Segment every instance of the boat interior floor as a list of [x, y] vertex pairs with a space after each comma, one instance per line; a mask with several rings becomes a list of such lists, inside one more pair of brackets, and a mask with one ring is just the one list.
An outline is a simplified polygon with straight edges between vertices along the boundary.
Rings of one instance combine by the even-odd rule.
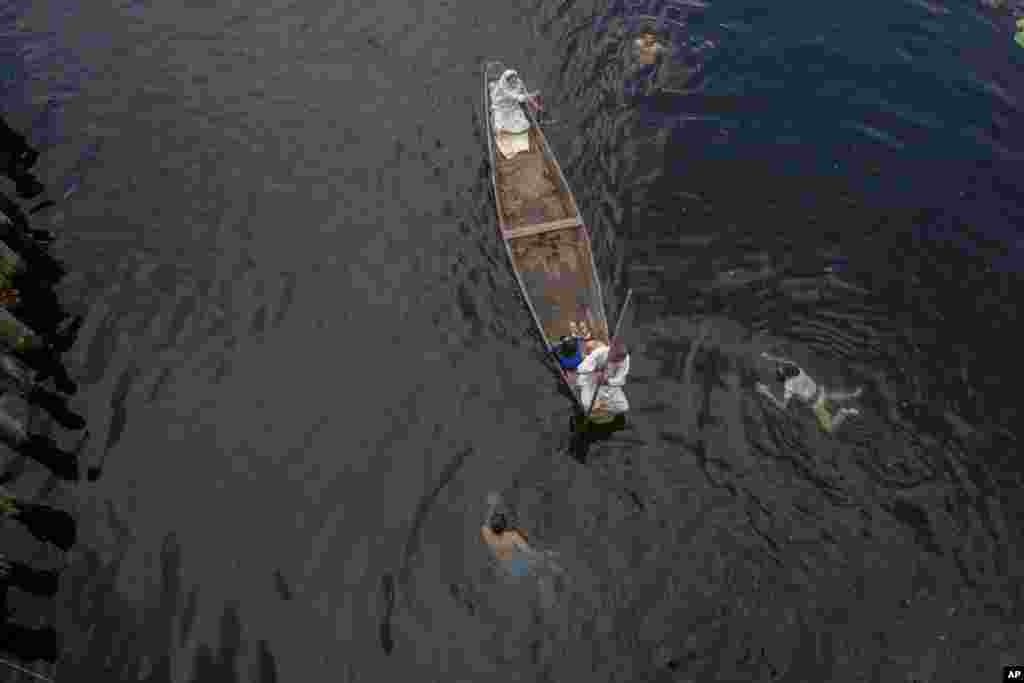
[[504, 131], [498, 132], [495, 136], [498, 149], [503, 159], [511, 159], [521, 153], [530, 152], [530, 138], [529, 129], [520, 133], [511, 133]]
[[599, 308], [594, 297], [594, 284], [591, 274], [592, 270], [587, 243], [581, 232], [586, 229], [581, 226], [517, 238], [509, 242], [512, 256], [548, 339], [552, 342], [572, 333], [572, 325], [584, 324], [595, 333], [596, 337], [603, 340], [607, 335], [605, 327], [595, 313]]
[[561, 184], [558, 173], [543, 153], [543, 148], [535, 129], [530, 128], [530, 149], [526, 152], [521, 152], [509, 160], [497, 154], [498, 189], [501, 194], [500, 205], [503, 210], [506, 229], [510, 229], [568, 218], [572, 215], [572, 204]]

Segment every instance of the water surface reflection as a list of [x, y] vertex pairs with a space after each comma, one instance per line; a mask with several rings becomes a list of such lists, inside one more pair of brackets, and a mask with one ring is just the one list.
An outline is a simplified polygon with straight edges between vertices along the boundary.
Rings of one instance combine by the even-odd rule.
[[[93, 73], [61, 124], [70, 141], [48, 148], [48, 182], [77, 168], [76, 192], [50, 216], [73, 269], [64, 298], [88, 319], [74, 355], [91, 424], [101, 425], [88, 454], [103, 475], [68, 496], [87, 529], [62, 583], [68, 670], [172, 680], [420, 677], [576, 680], [583, 671], [624, 681], [676, 677], [831, 679], [842, 671], [892, 679], [991, 668], [1017, 649], [1017, 509], [1016, 414], [997, 334], [1016, 318], [1015, 240], [1021, 202], [1013, 180], [1021, 87], [1010, 56], [978, 14], [951, 4], [947, 14], [912, 5], [802, 10], [692, 3], [661, 39], [672, 48], [654, 70], [641, 74], [632, 53], [628, 6], [569, 2], [522, 12], [499, 5], [431, 8], [387, 15], [365, 8], [269, 5], [259, 13], [142, 5], [100, 8], [60, 34]], [[534, 77], [560, 123], [549, 132], [589, 222], [610, 296], [637, 290], [638, 316], [629, 428], [591, 446], [584, 465], [569, 456], [568, 408], [542, 362], [496, 240], [479, 124], [479, 64], [500, 56]], [[573, 582], [558, 609], [544, 612], [491, 575], [476, 530], [488, 490], [502, 490], [535, 537], [559, 551]], [[806, 413], [768, 411], [751, 390], [769, 369], [757, 357], [768, 347], [785, 352], [828, 385], [864, 384], [863, 416], [829, 439]]]

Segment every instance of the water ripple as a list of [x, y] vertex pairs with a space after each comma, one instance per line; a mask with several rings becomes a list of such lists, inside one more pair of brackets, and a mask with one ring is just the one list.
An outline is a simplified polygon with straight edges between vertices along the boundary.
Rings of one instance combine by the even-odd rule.
[[[157, 450], [110, 463], [119, 486], [94, 489], [139, 513], [128, 523], [140, 538], [111, 535], [112, 565], [87, 549], [68, 569], [70, 665], [85, 673], [167, 677], [171, 651], [178, 676], [244, 678], [242, 651], [262, 681], [278, 676], [273, 648], [242, 630], [271, 630], [282, 607], [292, 622], [380, 655], [398, 641], [439, 653], [455, 678], [462, 674], [455, 651], [476, 653], [467, 668], [522, 665], [570, 681], [585, 671], [632, 681], [674, 677], [748, 679], [766, 670], [810, 680], [833, 676], [839, 641], [863, 654], [849, 658], [899, 680], [876, 639], [940, 629], [962, 642], [972, 636], [944, 610], [1013, 596], [1014, 407], [997, 389], [1008, 367], [979, 329], [1005, 339], [1019, 299], [1010, 279], [992, 273], [994, 254], [1016, 242], [1019, 86], [1011, 55], [979, 12], [936, 0], [802, 7], [653, 0], [535, 2], [535, 13], [442, 3], [422, 17], [367, 7], [319, 9], [274, 2], [255, 13], [130, 2], [98, 17], [116, 31], [77, 38], [99, 73], [72, 70], [39, 111], [8, 88], [54, 171], [67, 167], [64, 253], [76, 265], [63, 294], [88, 320], [69, 363], [81, 366], [84, 399], [109, 416], [108, 449], [143, 443]], [[536, 370], [542, 358], [496, 233], [479, 108], [478, 59], [499, 50], [521, 63], [559, 121], [549, 132], [587, 218], [610, 303], [634, 287], [638, 315], [629, 429], [593, 443], [583, 464], [562, 453], [565, 407], [540, 400], [553, 393]], [[521, 643], [489, 582], [474, 573], [477, 536], [458, 522], [493, 478], [519, 493], [523, 517], [573, 558], [572, 622], [531, 624]], [[289, 504], [323, 518], [306, 571], [323, 568], [323, 598], [308, 610], [266, 580], [279, 563], [260, 564], [259, 543], [229, 569], [248, 612], [220, 602], [212, 531], [252, 525], [242, 512], [224, 524], [223, 499], [264, 503], [291, 490], [272, 453], [306, 445], [329, 424], [345, 424], [290, 472], [308, 485]], [[826, 436], [806, 409], [774, 410], [752, 388], [773, 375], [758, 353], [770, 347], [791, 355], [827, 387], [865, 386], [861, 416]], [[182, 416], [202, 416], [176, 432], [204, 462], [191, 513], [171, 519], [145, 472], [164, 466], [149, 429]], [[464, 436], [485, 424], [486, 458], [451, 455], [436, 481], [401, 505], [410, 465], [439, 444], [441, 426]], [[341, 517], [357, 519], [347, 532], [401, 551], [367, 555], [359, 599], [336, 601]], [[117, 577], [140, 578], [145, 548], [159, 548], [161, 589], [133, 584], [156, 604], [143, 629], [117, 591]], [[56, 35], [20, 50], [18, 78], [40, 78], [57, 67]], [[448, 628], [434, 633], [395, 613], [397, 589], [408, 604], [453, 609]], [[630, 41], [641, 28], [660, 29], [666, 56], [649, 70], [637, 61]], [[422, 531], [445, 489], [456, 522], [437, 530], [438, 555], [423, 553]], [[843, 633], [820, 638], [822, 671], [803, 670], [802, 645], [828, 629], [820, 610], [843, 615]], [[878, 616], [931, 582], [934, 597], [904, 611], [904, 629], [878, 629]], [[318, 640], [287, 661], [292, 678], [306, 665], [355, 679], [355, 664], [331, 672]], [[264, 542], [310, 541], [270, 512], [259, 524]], [[327, 377], [353, 373], [353, 359], [373, 380], [352, 379], [357, 398], [328, 386], [310, 402]], [[396, 505], [356, 508], [359, 486], [386, 490]], [[82, 96], [96, 127], [64, 120]], [[509, 641], [493, 647], [485, 635], [499, 622]], [[381, 454], [410, 442], [400, 468]], [[379, 620], [359, 628], [377, 590]], [[979, 616], [979, 629], [998, 629], [997, 617]], [[953, 583], [966, 586], [959, 599], [941, 591]], [[189, 589], [177, 576], [182, 565], [197, 584]], [[184, 531], [161, 545], [167, 523]], [[160, 159], [124, 166], [143, 152]], [[277, 482], [269, 499], [258, 482]]]

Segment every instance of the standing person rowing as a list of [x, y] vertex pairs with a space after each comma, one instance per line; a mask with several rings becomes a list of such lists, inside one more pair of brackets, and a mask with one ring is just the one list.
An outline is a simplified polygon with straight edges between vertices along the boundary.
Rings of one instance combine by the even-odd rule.
[[630, 360], [627, 347], [621, 342], [614, 342], [611, 347], [598, 340], [590, 340], [584, 345], [585, 357], [577, 369], [577, 383], [580, 389], [581, 405], [591, 409], [587, 419], [598, 424], [610, 422], [620, 415], [629, 411], [629, 403], [623, 389], [630, 369]]

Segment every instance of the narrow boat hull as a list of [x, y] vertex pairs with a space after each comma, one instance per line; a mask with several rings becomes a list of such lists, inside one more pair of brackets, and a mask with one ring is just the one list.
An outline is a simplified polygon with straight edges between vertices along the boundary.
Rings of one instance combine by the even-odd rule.
[[[484, 69], [484, 115], [499, 232], [522, 294], [547, 349], [571, 332], [572, 326], [585, 326], [595, 339], [609, 343], [609, 327], [589, 234], [567, 181], [533, 113], [526, 110], [530, 123], [528, 134], [529, 148], [509, 158], [499, 149], [491, 113], [489, 83], [500, 75], [504, 67], [500, 62], [489, 62]], [[573, 374], [559, 368], [560, 374], [579, 404]], [[524, 137], [502, 144], [507, 147], [523, 147]]]

